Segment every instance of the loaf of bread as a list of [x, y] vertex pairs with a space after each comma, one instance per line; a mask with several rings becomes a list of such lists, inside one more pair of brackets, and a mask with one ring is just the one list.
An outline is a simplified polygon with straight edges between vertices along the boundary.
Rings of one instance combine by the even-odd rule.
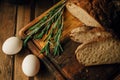
[[112, 21], [111, 20], [111, 16], [114, 16], [112, 15], [113, 11], [111, 9], [115, 10], [113, 8], [112, 0], [68, 0], [66, 4], [66, 7], [69, 12], [74, 16], [77, 18], [86, 25], [88, 26], [99, 27], [107, 27], [111, 26]]
[[108, 37], [112, 37], [112, 34], [111, 33], [104, 30], [104, 29], [92, 27], [83, 25], [83, 26], [73, 29], [70, 34], [70, 37], [73, 41], [81, 43], [86, 43], [94, 41], [97, 41], [108, 38]]
[[81, 63], [85, 65], [86, 66], [99, 65], [103, 64], [107, 64], [120, 63], [120, 41], [114, 38], [107, 38], [106, 40], [96, 41], [91, 42], [83, 44], [78, 47], [75, 52], [77, 60]]
[[119, 8], [116, 8], [115, 4], [120, 3], [120, 1], [117, 1], [117, 3], [113, 3], [116, 1], [112, 0], [68, 0], [66, 4], [66, 7], [69, 12], [75, 17], [79, 19], [85, 26], [80, 27], [75, 29], [71, 31], [70, 36], [73, 41], [77, 42], [82, 43], [76, 50], [75, 52], [76, 56], [76, 58], [78, 61], [86, 66], [96, 65], [107, 64], [120, 63], [120, 57], [119, 59], [120, 53], [120, 40], [116, 39], [111, 32], [106, 31], [106, 29], [110, 29], [111, 31], [111, 27], [114, 28], [113, 30], [117, 28], [117, 30], [119, 26], [115, 26], [114, 25], [116, 21], [114, 20], [117, 20], [117, 24], [119, 21], [120, 20], [115, 18], [117, 17], [118, 18]]

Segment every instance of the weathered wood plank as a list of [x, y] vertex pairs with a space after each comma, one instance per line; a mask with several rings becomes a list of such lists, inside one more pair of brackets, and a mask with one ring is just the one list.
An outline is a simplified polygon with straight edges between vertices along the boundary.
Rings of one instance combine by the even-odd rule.
[[12, 80], [13, 78], [13, 72], [14, 68], [13, 70], [14, 66], [13, 68], [14, 64], [13, 65], [14, 61], [14, 56], [8, 56], [3, 53], [1, 49], [2, 47], [3, 42], [8, 38], [11, 36], [14, 36], [15, 25], [15, 21], [16, 7], [15, 5], [12, 5], [3, 1], [0, 3], [0, 79], [3, 80]]
[[[24, 4], [26, 5], [18, 5], [17, 14], [17, 23], [16, 28], [17, 26], [16, 31], [16, 36], [18, 36], [18, 33], [20, 29], [30, 22], [30, 18], [31, 14], [30, 15], [31, 11], [31, 7], [29, 3], [29, 5]], [[14, 80], [29, 80], [29, 77], [28, 77], [23, 73], [22, 68], [22, 62], [25, 56], [31, 53], [30, 52], [29, 50], [25, 48], [26, 49], [22, 49], [22, 51], [18, 54], [15, 56], [15, 65], [14, 69], [15, 67], [14, 76]]]
[[[52, 6], [52, 1], [48, 0], [38, 0], [40, 1], [36, 1], [35, 15], [35, 17], [37, 17], [45, 11]], [[44, 63], [41, 62], [41, 68], [39, 74], [36, 76], [35, 76], [34, 80], [55, 80], [55, 77], [51, 74], [53, 73], [50, 73], [46, 66], [45, 67]]]
[[[66, 43], [64, 42], [66, 44], [63, 44], [64, 49], [65, 49], [63, 54], [61, 56], [57, 57], [56, 56], [54, 61], [58, 63], [56, 64], [59, 65], [61, 69], [61, 71], [63, 71], [67, 77], [69, 77], [71, 79], [75, 78], [74, 79], [76, 80], [81, 79], [96, 80], [96, 79], [103, 80], [110, 80], [114, 79], [110, 76], [113, 76], [116, 72], [118, 69], [117, 70], [118, 66], [119, 65], [113, 65], [115, 66], [110, 65], [106, 66], [107, 65], [100, 66], [88, 67], [83, 68], [83, 66], [78, 63], [75, 58], [74, 52], [76, 48], [79, 45], [77, 44], [72, 41], [67, 41]], [[30, 78], [30, 80], [55, 80], [55, 78], [53, 76], [44, 65], [44, 63], [41, 63], [41, 68], [39, 74], [36, 75], [35, 78]], [[35, 11], [35, 17], [39, 16], [42, 13], [48, 8], [50, 7], [47, 5], [47, 1], [45, 0], [43, 1], [37, 1], [36, 4], [38, 6], [32, 8], [36, 8]], [[32, 19], [34, 19], [34, 15], [32, 15]], [[70, 23], [70, 20], [68, 20], [69, 22], [67, 23]], [[74, 21], [76, 20], [71, 19]], [[34, 9], [33, 12], [34, 14]], [[68, 17], [67, 15], [66, 17]], [[31, 49], [33, 49], [32, 47]], [[73, 67], [74, 65], [74, 69]]]

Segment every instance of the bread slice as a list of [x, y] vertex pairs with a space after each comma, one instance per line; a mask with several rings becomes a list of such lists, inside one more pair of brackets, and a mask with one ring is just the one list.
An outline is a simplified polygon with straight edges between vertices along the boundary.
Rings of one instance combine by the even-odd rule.
[[86, 25], [88, 26], [99, 27], [107, 27], [111, 26], [112, 21], [111, 20], [112, 16], [111, 18], [111, 15], [113, 12], [111, 9], [115, 10], [111, 7], [113, 6], [112, 1], [113, 0], [68, 0], [66, 4], [66, 7], [69, 12], [74, 16], [77, 18]]
[[104, 30], [104, 29], [92, 27], [83, 25], [83, 26], [73, 29], [70, 34], [70, 38], [74, 41], [80, 43], [88, 43], [88, 42], [101, 40], [109, 37], [112, 37], [112, 34], [111, 33]]
[[75, 52], [77, 60], [81, 63], [85, 65], [86, 66], [99, 65], [103, 64], [107, 64], [120, 63], [120, 41], [114, 38], [107, 38], [109, 39], [98, 41], [96, 41], [88, 43], [83, 44], [78, 47]]

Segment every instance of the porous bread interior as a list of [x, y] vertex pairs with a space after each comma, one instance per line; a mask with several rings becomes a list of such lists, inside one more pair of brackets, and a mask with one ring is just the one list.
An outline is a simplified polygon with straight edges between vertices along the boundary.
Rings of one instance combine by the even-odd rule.
[[106, 39], [108, 40], [98, 41], [100, 42], [95, 41], [97, 42], [93, 42], [86, 44], [80, 45], [77, 49], [75, 53], [76, 53], [76, 57], [78, 61], [86, 66], [97, 65], [104, 64], [119, 63], [120, 63], [120, 42], [115, 39]]
[[73, 41], [81, 43], [85, 43], [93, 41], [97, 40], [95, 41], [99, 40], [104, 39], [108, 37], [109, 37], [113, 36], [108, 32], [105, 31], [98, 28], [97, 30], [97, 28], [93, 28], [91, 29], [88, 27], [87, 27], [81, 26], [83, 27], [79, 27], [72, 30], [70, 34], [70, 37]]

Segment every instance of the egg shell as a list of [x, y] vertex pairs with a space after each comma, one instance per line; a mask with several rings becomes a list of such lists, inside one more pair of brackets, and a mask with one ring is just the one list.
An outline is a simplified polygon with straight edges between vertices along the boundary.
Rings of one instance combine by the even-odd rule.
[[2, 50], [5, 54], [9, 55], [13, 55], [18, 53], [22, 48], [22, 40], [17, 37], [13, 37], [15, 36], [11, 37], [5, 40], [2, 46]]
[[26, 76], [31, 77], [35, 76], [39, 71], [40, 67], [40, 62], [38, 58], [34, 55], [30, 54], [31, 55], [27, 55], [24, 59], [22, 63], [22, 70]]

